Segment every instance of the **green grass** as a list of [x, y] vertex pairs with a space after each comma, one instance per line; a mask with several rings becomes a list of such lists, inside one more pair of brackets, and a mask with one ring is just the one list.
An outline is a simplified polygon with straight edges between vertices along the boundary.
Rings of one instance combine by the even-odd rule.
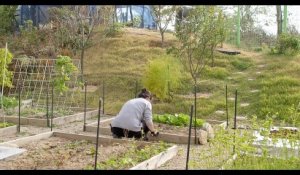
[[[226, 111], [225, 96], [225, 86], [227, 83], [228, 89], [228, 98], [234, 98], [236, 89], [238, 93], [237, 115], [251, 116], [256, 115], [261, 119], [265, 118], [268, 113], [270, 115], [277, 114], [277, 120], [285, 120], [290, 123], [288, 108], [293, 105], [297, 106], [300, 101], [300, 83], [299, 79], [300, 75], [300, 58], [296, 56], [292, 57], [271, 55], [266, 54], [262, 52], [244, 55], [242, 50], [241, 55], [228, 55], [216, 52], [215, 57], [215, 67], [210, 67], [210, 61], [198, 81], [197, 88], [197, 93], [210, 94], [210, 98], [201, 98], [197, 99], [197, 118], [208, 119], [217, 119], [224, 120], [226, 116], [219, 116], [215, 114], [216, 109]], [[136, 82], [138, 82], [137, 92], [143, 87], [142, 82], [142, 78], [149, 61], [158, 57], [166, 53], [166, 48], [160, 48], [160, 36], [158, 32], [143, 30], [131, 29], [125, 29], [125, 32], [121, 35], [104, 40], [89, 48], [86, 52], [84, 64], [84, 73], [88, 83], [93, 84], [98, 86], [98, 90], [94, 93], [88, 93], [88, 107], [98, 107], [98, 100], [102, 95], [102, 81], [105, 80], [105, 112], [111, 114], [117, 114], [125, 102], [136, 95]], [[164, 102], [154, 98], [153, 107], [153, 113], [190, 113], [190, 106], [194, 104], [193, 98], [181, 98], [174, 95], [179, 94], [192, 94], [194, 90], [190, 75], [186, 71], [184, 80], [178, 89], [171, 89], [174, 98], [169, 102]], [[171, 33], [167, 33], [166, 38], [167, 45], [171, 46], [176, 44], [176, 39]], [[231, 118], [234, 113], [234, 101], [228, 100], [229, 114]], [[249, 106], [241, 107], [241, 103], [249, 103]], [[96, 34], [93, 40], [97, 41], [99, 36]], [[259, 92], [251, 93], [250, 90], [259, 90]], [[258, 67], [263, 64], [265, 67]], [[247, 79], [254, 79], [251, 81]]]
[[299, 170], [300, 166], [300, 159], [295, 157], [294, 158], [284, 159], [270, 158], [254, 156], [250, 156], [246, 155], [248, 156], [242, 156], [237, 158], [231, 166], [226, 167], [226, 169], [245, 170]]

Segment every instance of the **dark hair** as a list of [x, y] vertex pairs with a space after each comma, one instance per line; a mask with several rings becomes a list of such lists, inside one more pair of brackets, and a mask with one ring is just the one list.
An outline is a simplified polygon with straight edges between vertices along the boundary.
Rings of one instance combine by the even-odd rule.
[[139, 94], [138, 97], [141, 98], [145, 98], [149, 97], [151, 100], [152, 95], [151, 95], [150, 91], [149, 91], [145, 88], [143, 88]]

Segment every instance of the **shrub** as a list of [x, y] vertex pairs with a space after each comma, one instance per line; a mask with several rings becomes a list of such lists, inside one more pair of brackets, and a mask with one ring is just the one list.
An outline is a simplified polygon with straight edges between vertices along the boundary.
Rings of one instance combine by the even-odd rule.
[[0, 83], [1, 87], [3, 85], [2, 82], [3, 84], [2, 80], [4, 80], [4, 86], [11, 87], [12, 87], [12, 82], [11, 82], [13, 74], [12, 72], [7, 69], [9, 64], [11, 63], [13, 56], [7, 49], [6, 61], [5, 59], [6, 49], [1, 48], [0, 51], [0, 81], [1, 79]]
[[[182, 77], [182, 69], [181, 65], [177, 60], [172, 57], [164, 55], [164, 56], [159, 57], [151, 61], [149, 65], [146, 69], [142, 82], [145, 87], [149, 89], [152, 93], [156, 95], [156, 97], [162, 100], [165, 100], [169, 98], [168, 93], [171, 93], [171, 91], [177, 89], [180, 85]], [[168, 89], [168, 85], [169, 87], [171, 89]]]
[[204, 75], [210, 78], [212, 78], [224, 80], [229, 74], [229, 73], [225, 68], [213, 67], [214, 68], [210, 67], [207, 67], [205, 71]]
[[277, 41], [277, 44], [275, 48], [275, 52], [276, 50], [278, 54], [291, 55], [297, 55], [295, 54], [299, 53], [300, 44], [299, 43], [299, 39], [296, 37], [292, 35], [286, 34], [281, 34]]
[[[18, 101], [13, 97], [7, 97], [3, 96], [3, 105], [4, 109], [14, 108], [18, 106]], [[2, 106], [1, 101], [0, 102], [0, 106]]]
[[121, 23], [115, 23], [107, 29], [105, 33], [106, 33], [106, 36], [111, 37], [118, 36], [116, 35], [121, 34], [121, 30], [123, 26], [123, 24]]
[[249, 62], [244, 60], [234, 59], [236, 60], [231, 61], [231, 64], [237, 69], [243, 71], [241, 70], [245, 70], [247, 69], [251, 66], [253, 65]]
[[69, 89], [66, 85], [67, 81], [69, 81], [71, 76], [74, 72], [78, 71], [77, 67], [74, 65], [70, 57], [68, 56], [63, 56], [59, 55], [55, 63], [55, 71], [57, 76], [55, 77], [54, 82], [55, 89], [59, 91], [60, 95], [61, 94]]

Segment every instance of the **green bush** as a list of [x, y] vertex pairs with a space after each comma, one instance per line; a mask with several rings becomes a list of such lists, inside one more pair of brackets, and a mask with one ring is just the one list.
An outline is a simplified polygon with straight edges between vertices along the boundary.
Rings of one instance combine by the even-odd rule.
[[215, 67], [211, 68], [213, 67], [206, 67], [204, 72], [204, 76], [207, 76], [208, 78], [212, 78], [224, 80], [229, 74], [229, 73], [225, 68]]
[[55, 63], [55, 72], [57, 75], [54, 79], [54, 84], [55, 90], [59, 91], [60, 95], [61, 94], [69, 89], [66, 85], [67, 82], [70, 81], [70, 78], [73, 73], [79, 70], [77, 68], [73, 63], [72, 60], [69, 56], [63, 56], [59, 55]]
[[231, 60], [231, 64], [237, 69], [242, 71], [247, 69], [251, 66], [252, 66], [251, 62], [244, 60], [236, 59], [232, 61]]
[[111, 37], [117, 36], [117, 35], [122, 33], [121, 30], [123, 26], [123, 24], [121, 23], [114, 23], [113, 25], [109, 27], [106, 31], [106, 36]]
[[299, 53], [300, 43], [298, 38], [292, 35], [286, 34], [281, 34], [277, 41], [277, 44], [274, 51], [272, 52], [278, 52], [278, 54], [291, 55], [295, 55]]
[[[143, 76], [142, 82], [144, 86], [152, 92], [158, 98], [162, 100], [167, 100], [169, 97], [168, 92], [171, 96], [172, 91], [177, 89], [180, 85], [182, 77], [183, 77], [182, 70], [183, 70], [181, 64], [176, 59], [172, 57], [167, 55], [163, 55], [151, 61], [150, 62], [149, 66], [146, 68], [145, 73]], [[168, 88], [169, 85], [169, 90]]]
[[7, 127], [15, 125], [13, 123], [3, 122], [5, 123], [1, 122], [0, 123], [0, 128], [3, 128]]
[[[18, 106], [18, 101], [13, 97], [7, 97], [3, 96], [3, 105], [4, 109], [14, 108]], [[0, 102], [0, 106], [2, 106], [1, 101]]]

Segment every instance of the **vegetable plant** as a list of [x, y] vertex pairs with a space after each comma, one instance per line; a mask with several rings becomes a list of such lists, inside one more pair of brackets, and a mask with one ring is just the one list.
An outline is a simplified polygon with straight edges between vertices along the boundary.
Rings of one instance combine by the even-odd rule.
[[0, 124], [0, 128], [5, 128], [6, 127], [13, 126], [15, 124], [6, 122], [1, 122]]
[[[182, 126], [189, 126], [190, 116], [186, 114], [180, 113], [178, 114], [173, 114], [175, 115], [169, 114], [154, 114], [153, 117], [153, 121], [158, 123], [169, 124], [167, 125]], [[196, 119], [196, 125], [197, 127], [201, 127], [203, 125], [204, 121], [205, 120], [200, 119]], [[195, 121], [193, 119], [192, 123], [193, 127], [195, 125]]]

